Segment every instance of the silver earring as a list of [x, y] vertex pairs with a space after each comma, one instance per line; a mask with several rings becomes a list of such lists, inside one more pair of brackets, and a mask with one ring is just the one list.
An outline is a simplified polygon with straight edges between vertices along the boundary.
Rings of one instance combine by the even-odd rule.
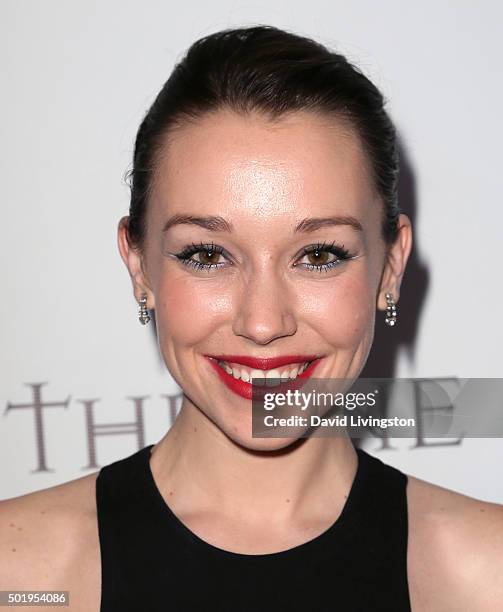
[[387, 303], [385, 323], [390, 326], [394, 326], [397, 320], [397, 316], [396, 305], [394, 301], [391, 293], [386, 293], [385, 296]]
[[143, 293], [139, 303], [140, 304], [139, 309], [139, 320], [142, 325], [146, 325], [150, 320], [151, 318], [148, 312], [146, 305], [147, 299], [147, 295]]

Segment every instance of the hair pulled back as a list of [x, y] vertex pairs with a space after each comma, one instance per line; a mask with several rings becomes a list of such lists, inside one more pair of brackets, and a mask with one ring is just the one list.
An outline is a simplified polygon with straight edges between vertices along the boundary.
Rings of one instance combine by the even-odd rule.
[[157, 163], [167, 135], [188, 121], [196, 120], [207, 113], [226, 108], [240, 113], [259, 112], [274, 120], [293, 111], [310, 111], [346, 119], [358, 134], [369, 160], [375, 189], [384, 204], [381, 238], [389, 245], [396, 240], [399, 211], [397, 189], [399, 159], [395, 127], [384, 108], [385, 100], [375, 85], [342, 55], [335, 53], [316, 41], [265, 24], [220, 31], [201, 38], [192, 44], [181, 61], [177, 63], [143, 119], [136, 136], [132, 168], [127, 174], [131, 192], [128, 226], [128, 239], [131, 246], [143, 251], [146, 233], [146, 212]]

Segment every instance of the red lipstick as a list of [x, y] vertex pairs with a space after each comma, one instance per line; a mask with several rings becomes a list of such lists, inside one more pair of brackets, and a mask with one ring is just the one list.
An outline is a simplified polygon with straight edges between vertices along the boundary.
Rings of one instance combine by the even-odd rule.
[[236, 363], [256, 369], [267, 370], [278, 368], [285, 365], [294, 364], [300, 364], [314, 360], [319, 356], [315, 355], [286, 355], [268, 358], [258, 358], [246, 355], [208, 355], [206, 356], [217, 360], [218, 361], [225, 361], [229, 363]]
[[[266, 393], [283, 393], [289, 390], [294, 390], [302, 387], [307, 381], [321, 359], [315, 355], [293, 355], [270, 358], [256, 358], [248, 356], [227, 355], [213, 356], [207, 355], [205, 356], [224, 384], [232, 391], [238, 395], [246, 399], [259, 399]], [[238, 363], [256, 369], [266, 370], [271, 369], [278, 368], [284, 365], [311, 361], [310, 365], [295, 379], [286, 381], [278, 385], [272, 386], [259, 386], [235, 378], [218, 365], [217, 361], [224, 361], [234, 363]]]

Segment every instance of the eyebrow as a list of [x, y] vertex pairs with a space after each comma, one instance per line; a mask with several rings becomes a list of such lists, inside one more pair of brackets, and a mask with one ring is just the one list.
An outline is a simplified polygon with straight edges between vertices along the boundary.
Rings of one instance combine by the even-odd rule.
[[[162, 232], [165, 232], [175, 225], [184, 224], [195, 225], [211, 231], [233, 233], [233, 225], [222, 217], [218, 216], [198, 216], [183, 214], [176, 214], [169, 218], [163, 227]], [[359, 232], [363, 232], [363, 228], [361, 224], [355, 217], [348, 215], [337, 215], [333, 216], [316, 218], [306, 218], [300, 221], [294, 229], [295, 233], [301, 232], [306, 233], [313, 232], [319, 229], [326, 227], [342, 225], [349, 226]]]

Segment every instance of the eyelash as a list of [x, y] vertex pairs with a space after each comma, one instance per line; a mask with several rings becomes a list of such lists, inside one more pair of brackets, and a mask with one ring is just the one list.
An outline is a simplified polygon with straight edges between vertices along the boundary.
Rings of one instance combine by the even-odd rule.
[[[355, 258], [343, 245], [339, 246], [334, 242], [328, 244], [324, 242], [308, 246], [304, 248], [300, 256], [302, 258], [311, 253], [323, 252], [327, 251], [332, 254], [336, 255], [338, 259], [329, 263], [320, 265], [312, 264], [303, 264], [305, 268], [311, 271], [327, 272], [345, 261]], [[201, 243], [197, 244], [193, 243], [185, 248], [180, 252], [172, 254], [184, 265], [199, 270], [207, 270], [222, 267], [222, 264], [204, 264], [189, 258], [193, 255], [200, 252], [210, 252], [225, 255], [225, 250], [218, 245]]]

